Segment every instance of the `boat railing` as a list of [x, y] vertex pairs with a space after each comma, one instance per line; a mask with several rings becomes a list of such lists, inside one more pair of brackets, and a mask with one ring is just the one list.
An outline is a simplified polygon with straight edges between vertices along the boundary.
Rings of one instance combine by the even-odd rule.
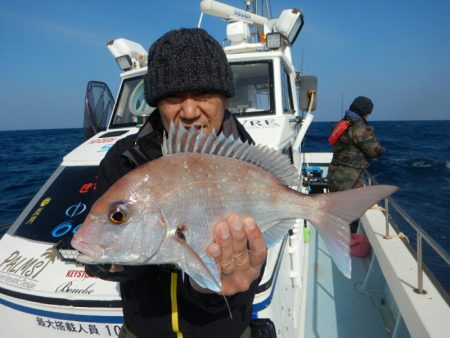
[[[398, 204], [391, 196], [384, 199], [384, 212], [386, 219], [386, 228], [384, 238], [388, 240], [392, 238], [390, 234], [390, 227], [389, 225], [391, 220], [390, 213], [391, 206], [416, 233], [416, 248], [417, 272], [418, 276], [417, 287], [413, 290], [419, 294], [427, 294], [423, 287], [423, 275], [424, 271], [423, 254], [423, 241], [429, 244], [433, 251], [440, 256], [447, 265], [450, 265], [450, 256], [417, 222], [413, 220], [411, 216], [402, 208]], [[373, 175], [366, 171], [368, 185], [378, 184]]]

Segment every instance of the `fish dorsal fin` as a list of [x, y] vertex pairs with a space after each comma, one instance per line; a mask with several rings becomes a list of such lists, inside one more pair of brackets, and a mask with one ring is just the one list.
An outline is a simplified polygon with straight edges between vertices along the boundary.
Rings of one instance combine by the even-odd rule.
[[162, 148], [163, 154], [165, 156], [178, 153], [197, 153], [221, 156], [251, 163], [267, 171], [285, 183], [289, 185], [297, 183], [299, 178], [296, 168], [292, 165], [290, 159], [285, 155], [276, 150], [260, 145], [253, 145], [236, 138], [236, 141], [232, 135], [227, 137], [222, 133], [218, 134], [213, 130], [210, 134], [206, 134], [203, 130], [198, 131], [192, 128], [188, 131], [181, 123], [177, 126], [171, 121], [168, 137], [164, 137]]

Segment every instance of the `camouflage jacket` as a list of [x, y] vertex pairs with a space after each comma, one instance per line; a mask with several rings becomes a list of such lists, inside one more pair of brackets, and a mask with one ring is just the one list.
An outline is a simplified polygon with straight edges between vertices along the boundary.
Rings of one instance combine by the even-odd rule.
[[357, 169], [366, 169], [373, 158], [381, 156], [384, 154], [384, 150], [377, 138], [374, 132], [374, 130], [366, 121], [357, 119], [348, 119], [350, 123], [347, 129], [335, 143], [332, 163], [333, 165], [350, 167]]
[[383, 155], [384, 151], [376, 137], [373, 129], [363, 118], [353, 118], [345, 117], [349, 122], [349, 126], [339, 138], [334, 145], [334, 152], [332, 161], [329, 168], [328, 177], [328, 185], [329, 191], [340, 191], [360, 187], [364, 185], [364, 173], [373, 158]]

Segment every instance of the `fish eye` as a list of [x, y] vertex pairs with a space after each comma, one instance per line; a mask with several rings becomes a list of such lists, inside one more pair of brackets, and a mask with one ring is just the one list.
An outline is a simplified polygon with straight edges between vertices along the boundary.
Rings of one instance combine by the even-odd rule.
[[116, 225], [122, 224], [128, 221], [128, 211], [125, 205], [121, 204], [116, 204], [114, 205], [113, 205], [109, 212], [108, 217], [109, 221], [114, 224], [118, 224]]

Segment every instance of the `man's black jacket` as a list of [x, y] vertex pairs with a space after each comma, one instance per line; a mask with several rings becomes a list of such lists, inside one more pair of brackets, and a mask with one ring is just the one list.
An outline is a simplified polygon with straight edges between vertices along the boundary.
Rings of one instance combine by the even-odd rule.
[[[238, 338], [250, 322], [252, 307], [255, 291], [260, 279], [256, 280], [247, 292], [239, 293], [227, 298], [232, 314], [231, 318], [223, 296], [215, 294], [207, 294], [199, 293], [191, 287], [188, 276], [183, 277], [180, 271], [173, 266], [164, 265], [152, 266], [126, 266], [124, 272], [116, 273], [110, 273], [106, 266], [96, 265], [87, 265], [86, 270], [88, 274], [112, 281], [119, 281], [123, 307], [124, 322], [128, 329], [140, 338], [161, 338], [176, 337], [174, 319], [178, 322], [178, 328], [185, 338], [197, 337], [202, 338]], [[118, 141], [110, 150], [100, 164], [97, 179], [97, 186], [94, 199], [100, 197], [114, 182], [137, 166], [162, 156], [161, 145], [163, 134], [163, 129], [159, 113], [155, 111], [147, 122], [136, 135], [132, 135]], [[226, 111], [221, 131], [226, 135], [231, 135], [244, 141], [253, 142], [250, 136], [233, 115]]]

